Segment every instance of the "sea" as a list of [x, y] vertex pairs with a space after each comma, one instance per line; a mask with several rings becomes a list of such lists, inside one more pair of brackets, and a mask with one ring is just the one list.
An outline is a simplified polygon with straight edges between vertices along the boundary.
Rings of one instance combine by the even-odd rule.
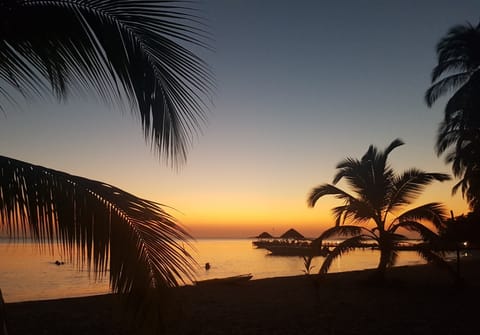
[[[60, 251], [39, 250], [35, 244], [29, 242], [13, 243], [0, 238], [0, 288], [6, 302], [16, 302], [36, 300], [43, 300], [104, 294], [110, 292], [108, 276], [97, 278], [86, 270], [79, 269], [77, 265], [69, 263]], [[302, 257], [282, 256], [274, 256], [269, 254], [268, 250], [254, 247], [251, 238], [239, 239], [198, 239], [193, 242], [191, 253], [196, 262], [194, 281], [215, 278], [221, 278], [238, 275], [249, 274], [253, 275], [252, 280], [272, 277], [304, 275], [307, 270]], [[379, 251], [370, 249], [359, 249], [344, 255], [332, 264], [329, 272], [339, 272], [375, 268], [379, 260]], [[422, 264], [426, 263], [414, 252], [408, 251], [400, 251], [396, 266]], [[310, 268], [310, 273], [319, 272], [324, 257], [318, 256], [313, 258]], [[187, 281], [183, 285], [191, 285], [193, 281]], [[206, 262], [210, 265], [209, 270], [205, 268]], [[57, 265], [57, 260], [62, 265]], [[452, 254], [448, 257], [456, 257]]]

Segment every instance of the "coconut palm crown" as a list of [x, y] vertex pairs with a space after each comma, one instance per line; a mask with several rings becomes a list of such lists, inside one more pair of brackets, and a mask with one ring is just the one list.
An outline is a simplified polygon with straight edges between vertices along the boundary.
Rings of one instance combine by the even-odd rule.
[[[321, 275], [327, 273], [333, 261], [338, 257], [353, 250], [363, 243], [367, 242], [379, 248], [380, 252], [380, 259], [376, 273], [379, 279], [384, 279], [386, 268], [394, 265], [397, 257], [396, 245], [407, 238], [400, 232], [404, 230], [418, 233], [424, 241], [432, 242], [437, 241], [438, 235], [421, 222], [428, 221], [438, 228], [444, 223], [444, 209], [440, 203], [429, 203], [398, 214], [401, 209], [411, 204], [414, 199], [420, 194], [425, 187], [434, 181], [445, 181], [449, 179], [448, 174], [438, 173], [429, 173], [413, 168], [399, 174], [390, 167], [387, 160], [391, 151], [404, 143], [399, 139], [395, 139], [384, 151], [380, 151], [372, 145], [361, 159], [347, 158], [336, 166], [338, 171], [333, 180], [333, 184], [322, 184], [312, 189], [308, 197], [308, 205], [313, 208], [321, 197], [331, 195], [343, 201], [343, 205], [333, 208], [335, 226], [323, 232], [317, 240], [322, 240], [337, 236], [347, 237], [327, 255], [320, 270]], [[418, 248], [417, 252], [424, 258], [438, 263], [442, 262], [442, 257], [428, 248]], [[335, 186], [340, 180], [345, 180], [352, 192], [347, 192]]]
[[480, 149], [480, 24], [474, 26], [469, 23], [452, 27], [437, 45], [437, 64], [432, 71], [431, 78], [432, 84], [425, 94], [426, 103], [430, 107], [441, 97], [453, 92], [445, 105], [444, 118], [441, 123], [437, 134], [436, 151], [438, 156], [445, 154], [445, 159], [448, 164], [452, 164], [452, 173], [461, 180], [453, 188], [452, 192], [456, 193], [459, 188], [474, 212], [480, 210], [480, 161], [478, 153]]

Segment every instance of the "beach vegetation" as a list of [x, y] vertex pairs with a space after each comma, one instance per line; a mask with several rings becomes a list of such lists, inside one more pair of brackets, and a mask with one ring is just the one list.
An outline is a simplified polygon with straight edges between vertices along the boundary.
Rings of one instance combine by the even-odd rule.
[[[434, 202], [407, 209], [428, 185], [436, 181], [442, 182], [450, 179], [448, 174], [426, 172], [413, 167], [399, 174], [391, 167], [388, 161], [389, 154], [396, 148], [404, 144], [402, 140], [396, 139], [382, 151], [371, 145], [361, 159], [349, 157], [337, 164], [337, 172], [331, 184], [325, 183], [313, 188], [308, 195], [307, 206], [314, 207], [319, 199], [325, 196], [334, 196], [344, 203], [332, 209], [335, 220], [334, 226], [324, 231], [317, 240], [323, 241], [327, 239], [340, 237], [344, 240], [337, 245], [327, 254], [319, 271], [320, 275], [327, 273], [334, 260], [359, 247], [370, 247], [380, 250], [380, 258], [374, 277], [382, 282], [385, 278], [386, 269], [394, 265], [397, 259], [399, 246], [407, 240], [406, 232], [416, 233], [424, 243], [420, 244], [414, 250], [424, 259], [442, 266], [451, 272], [450, 268], [436, 248], [441, 242], [438, 234], [424, 223], [429, 222], [432, 227], [438, 229], [444, 225], [445, 211], [442, 204]], [[341, 189], [336, 184], [344, 180], [350, 191]]]
[[[173, 167], [184, 164], [188, 147], [204, 122], [213, 84], [211, 72], [205, 62], [188, 48], [208, 49], [208, 37], [201, 19], [194, 8], [186, 8], [187, 4], [174, 1], [101, 0], [97, 1], [73, 0], [52, 1], [0, 0], [0, 109], [5, 113], [22, 99], [51, 98], [62, 101], [74, 95], [83, 96], [93, 95], [117, 110], [128, 110], [140, 121], [146, 142], [160, 158]], [[136, 313], [146, 318], [146, 312], [158, 313], [158, 303], [162, 301], [161, 289], [175, 286], [191, 277], [194, 260], [183, 247], [191, 238], [161, 204], [140, 198], [112, 185], [2, 156], [0, 160], [0, 229], [14, 239], [31, 238], [42, 246], [54, 241], [70, 254], [70, 260], [82, 268], [95, 273], [109, 273], [112, 290], [128, 297], [128, 306], [137, 306]]]
[[440, 235], [443, 239], [452, 243], [462, 249], [480, 248], [480, 216], [478, 212], [468, 212], [470, 213], [453, 216], [445, 221], [445, 225], [439, 231]]
[[448, 96], [444, 111], [444, 117], [437, 132], [436, 151], [438, 156], [444, 155], [447, 164], [451, 164], [453, 175], [460, 180], [454, 186], [452, 190], [454, 194], [460, 190], [463, 196], [467, 200], [472, 211], [480, 211], [480, 74], [480, 23], [476, 25], [466, 24], [453, 26], [445, 36], [441, 38], [436, 47], [437, 65], [433, 68], [431, 76], [431, 85], [427, 90], [424, 97], [429, 108], [441, 97]]
[[302, 270], [306, 275], [310, 274], [313, 269], [316, 266], [312, 265], [312, 261], [314, 257], [314, 255], [304, 255], [302, 256], [303, 260], [304, 269]]

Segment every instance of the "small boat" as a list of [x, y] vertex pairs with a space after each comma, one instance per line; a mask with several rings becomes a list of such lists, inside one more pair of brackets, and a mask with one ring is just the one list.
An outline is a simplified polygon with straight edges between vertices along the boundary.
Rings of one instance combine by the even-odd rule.
[[220, 278], [215, 278], [197, 281], [195, 281], [195, 284], [198, 285], [219, 284], [238, 284], [249, 281], [253, 276], [253, 275], [249, 273], [250, 274], [245, 274], [228, 277]]

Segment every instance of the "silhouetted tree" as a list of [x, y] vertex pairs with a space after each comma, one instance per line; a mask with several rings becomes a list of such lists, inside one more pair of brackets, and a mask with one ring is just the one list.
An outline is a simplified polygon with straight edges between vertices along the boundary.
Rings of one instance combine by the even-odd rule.
[[[313, 207], [322, 196], [332, 195], [343, 201], [343, 205], [334, 208], [335, 226], [325, 231], [318, 239], [323, 240], [336, 236], [343, 236], [347, 238], [333, 249], [326, 257], [320, 270], [321, 274], [327, 273], [333, 261], [340, 256], [367, 242], [371, 245], [378, 247], [380, 251], [380, 258], [375, 277], [383, 281], [387, 267], [394, 266], [397, 256], [397, 244], [407, 238], [398, 231], [402, 229], [418, 233], [424, 241], [432, 243], [438, 241], [438, 235], [420, 222], [425, 220], [430, 221], [437, 229], [442, 225], [444, 218], [444, 209], [440, 203], [431, 203], [410, 209], [398, 215], [400, 210], [411, 203], [420, 194], [424, 187], [435, 181], [444, 181], [449, 179], [448, 175], [440, 173], [429, 173], [413, 168], [399, 174], [395, 173], [388, 163], [388, 156], [392, 150], [404, 143], [396, 138], [384, 151], [380, 151], [372, 145], [361, 159], [348, 158], [341, 162], [337, 166], [338, 171], [333, 180], [333, 184], [322, 184], [312, 189], [308, 197], [308, 206]], [[427, 247], [419, 247], [416, 251], [426, 260], [447, 266], [442, 257]], [[347, 192], [335, 186], [343, 178], [353, 192]]]
[[476, 26], [468, 24], [453, 27], [440, 41], [437, 46], [437, 64], [432, 72], [432, 85], [425, 93], [426, 104], [430, 107], [436, 102], [438, 98], [454, 90], [445, 107], [444, 118], [438, 130], [436, 149], [438, 155], [446, 154], [446, 162], [452, 164], [452, 172], [461, 180], [453, 188], [453, 194], [460, 188], [463, 195], [469, 203], [471, 209], [475, 211], [480, 210], [480, 120], [480, 24]]
[[[209, 47], [204, 43], [208, 38], [202, 29], [202, 20], [181, 1], [123, 0], [64, 0], [60, 1], [0, 0], [0, 98], [0, 107], [4, 112], [6, 104], [15, 102], [19, 95], [28, 99], [53, 95], [60, 100], [66, 99], [73, 93], [82, 94], [91, 93], [118, 107], [126, 102], [132, 113], [139, 116], [146, 140], [162, 158], [174, 165], [185, 162], [187, 148], [205, 118], [206, 102], [212, 89], [212, 79], [208, 66], [185, 46]], [[157, 304], [160, 299], [153, 299], [160, 288], [174, 286], [192, 276], [193, 259], [180, 244], [191, 238], [158, 203], [142, 199], [110, 185], [0, 156], [0, 228], [14, 238], [28, 236], [40, 243], [57, 241], [68, 251], [72, 260], [92, 270], [110, 273], [110, 281], [114, 292], [129, 293], [131, 304]]]
[[468, 242], [467, 247], [473, 247], [478, 248], [480, 245], [480, 215], [476, 212], [469, 212], [471, 213], [461, 215], [447, 219], [444, 226], [440, 229], [439, 233], [442, 238], [446, 240], [461, 246], [462, 242]]

